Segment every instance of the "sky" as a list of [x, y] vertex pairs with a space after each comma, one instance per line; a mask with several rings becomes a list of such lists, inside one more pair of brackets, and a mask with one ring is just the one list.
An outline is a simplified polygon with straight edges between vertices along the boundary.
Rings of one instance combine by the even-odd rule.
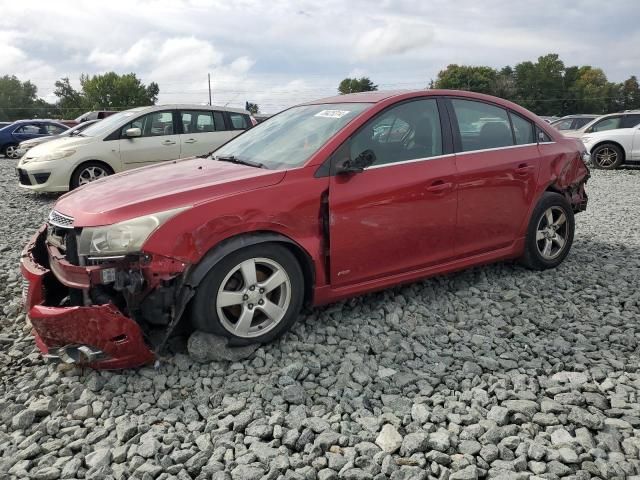
[[640, 2], [636, 0], [481, 0], [379, 0], [315, 0], [114, 0], [102, 1], [0, 0], [0, 75], [8, 74], [37, 84], [39, 96], [54, 102], [54, 81], [66, 76], [77, 86], [80, 73], [134, 72], [145, 82], [156, 81], [160, 87], [159, 103], [204, 103], [208, 102], [207, 73], [212, 75], [213, 104], [243, 107], [246, 100], [259, 104], [262, 112], [273, 113], [293, 104], [336, 94], [339, 81], [348, 76], [368, 76], [382, 89], [423, 89], [448, 63], [487, 65], [498, 68], [557, 52], [566, 65], [591, 65], [601, 67], [613, 82], [640, 74]]

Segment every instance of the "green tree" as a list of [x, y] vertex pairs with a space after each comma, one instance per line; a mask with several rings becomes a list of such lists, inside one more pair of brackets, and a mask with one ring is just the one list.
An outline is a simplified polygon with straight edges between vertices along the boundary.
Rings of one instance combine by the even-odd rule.
[[640, 109], [640, 86], [636, 77], [637, 76], [632, 76], [623, 82], [620, 88], [620, 94], [621, 108], [627, 110]]
[[539, 57], [536, 63], [529, 61], [522, 62], [514, 66], [515, 94], [514, 100], [529, 109], [540, 115], [557, 115], [563, 113], [566, 90], [564, 83], [564, 76], [565, 66], [557, 54], [549, 54]]
[[340, 94], [345, 94], [370, 91], [375, 91], [379, 88], [367, 77], [362, 77], [358, 79], [356, 78], [346, 78], [339, 83], [338, 90]]
[[29, 81], [22, 82], [15, 76], [3, 75], [0, 79], [0, 121], [10, 121], [27, 118], [38, 118], [53, 117], [57, 113], [55, 107], [47, 103], [43, 100], [37, 97], [37, 87]]
[[245, 109], [251, 113], [252, 114], [258, 114], [259, 112], [259, 106], [255, 103], [250, 102], [246, 102], [245, 107]]
[[81, 91], [77, 91], [70, 83], [68, 78], [64, 78], [56, 82], [55, 94], [59, 99], [58, 104], [64, 112], [73, 112], [78, 115], [87, 110], [114, 109], [124, 109], [139, 106], [146, 106], [155, 104], [159, 93], [159, 86], [154, 81], [145, 86], [134, 73], [119, 75], [114, 72], [109, 72], [104, 74], [91, 76], [82, 74], [80, 78]]
[[617, 96], [616, 87], [610, 83], [602, 69], [589, 66], [583, 66], [578, 69], [577, 77], [568, 91], [568, 95], [572, 100], [574, 112], [589, 113], [605, 113], [612, 109], [616, 110]]
[[490, 94], [494, 93], [495, 84], [498, 77], [498, 73], [495, 69], [485, 66], [468, 66], [464, 65], [450, 64], [446, 69], [439, 72], [435, 84], [435, 88], [444, 89], [457, 89]]

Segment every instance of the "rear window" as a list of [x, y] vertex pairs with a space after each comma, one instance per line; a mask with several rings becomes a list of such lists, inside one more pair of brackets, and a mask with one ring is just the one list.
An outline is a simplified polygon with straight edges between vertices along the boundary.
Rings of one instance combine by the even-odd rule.
[[229, 116], [233, 130], [244, 130], [248, 129], [251, 125], [248, 115], [233, 112], [229, 112]]
[[476, 101], [453, 99], [452, 102], [459, 129], [462, 145], [462, 152], [512, 146], [514, 142], [508, 115], [506, 109]]

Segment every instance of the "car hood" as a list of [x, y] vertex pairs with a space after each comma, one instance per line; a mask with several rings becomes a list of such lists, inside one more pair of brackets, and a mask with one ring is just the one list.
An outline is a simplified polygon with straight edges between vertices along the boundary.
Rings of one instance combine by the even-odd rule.
[[74, 190], [61, 197], [54, 207], [56, 211], [74, 218], [74, 226], [79, 227], [106, 225], [149, 214], [197, 204], [217, 198], [265, 187], [279, 183], [285, 177], [285, 172], [263, 169], [213, 160], [209, 158], [194, 157], [176, 161], [166, 162], [121, 173]]
[[93, 142], [97, 139], [94, 137], [83, 137], [79, 136], [69, 137], [65, 136], [58, 138], [54, 138], [31, 149], [28, 153], [28, 158], [33, 158], [47, 154], [55, 150], [62, 149], [69, 149], [76, 148]]

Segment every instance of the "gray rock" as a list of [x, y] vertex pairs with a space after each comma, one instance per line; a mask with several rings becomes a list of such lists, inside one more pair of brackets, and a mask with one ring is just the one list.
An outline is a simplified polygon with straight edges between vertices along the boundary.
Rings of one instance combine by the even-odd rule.
[[475, 455], [479, 453], [482, 449], [482, 445], [478, 441], [472, 440], [462, 440], [458, 445], [458, 452], [469, 455]]
[[502, 426], [508, 424], [509, 415], [509, 411], [507, 408], [500, 406], [493, 406], [487, 414], [487, 418], [496, 422], [497, 425]]
[[228, 361], [235, 362], [249, 358], [255, 351], [259, 348], [260, 344], [255, 344], [239, 347], [229, 347], [227, 338], [200, 331], [197, 331], [190, 335], [187, 346], [188, 351], [190, 356], [195, 360], [202, 363], [213, 361]]
[[85, 463], [87, 467], [92, 468], [96, 468], [106, 466], [110, 464], [112, 456], [110, 448], [99, 448], [88, 454], [85, 458]]
[[285, 388], [282, 391], [282, 396], [286, 402], [295, 405], [299, 405], [305, 403], [305, 399], [306, 395], [304, 388], [301, 386], [296, 384], [285, 386]]
[[33, 410], [27, 409], [16, 414], [11, 421], [11, 425], [14, 430], [24, 430], [28, 429], [32, 425], [34, 421], [37, 413]]
[[405, 456], [410, 456], [417, 452], [423, 452], [427, 450], [429, 438], [428, 435], [422, 432], [416, 432], [408, 434], [404, 437], [401, 446], [400, 455]]
[[455, 472], [450, 475], [449, 480], [478, 480], [478, 471], [476, 465], [469, 465], [463, 469]]
[[393, 454], [402, 446], [403, 440], [402, 436], [398, 432], [395, 427], [389, 424], [385, 424], [382, 429], [375, 442], [382, 450], [388, 453]]

